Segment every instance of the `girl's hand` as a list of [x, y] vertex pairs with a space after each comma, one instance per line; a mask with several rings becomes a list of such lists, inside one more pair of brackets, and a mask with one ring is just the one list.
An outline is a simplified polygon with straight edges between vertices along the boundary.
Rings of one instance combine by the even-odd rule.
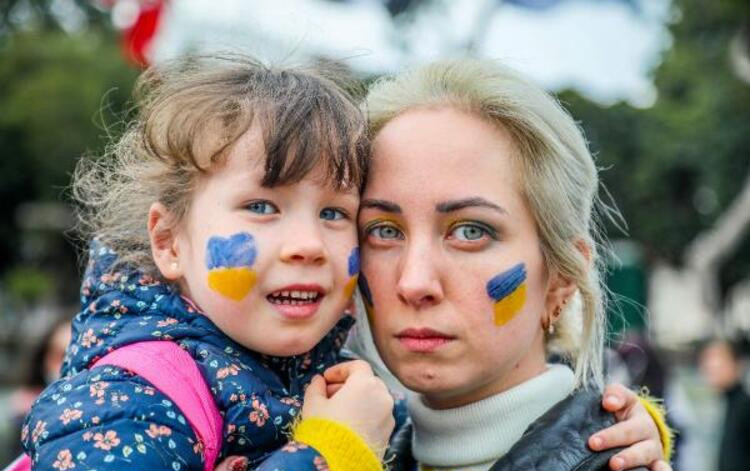
[[[385, 384], [373, 374], [371, 367], [364, 361], [356, 360], [339, 364], [326, 370], [323, 377], [315, 376], [306, 390], [302, 412], [302, 418], [317, 417], [345, 424], [363, 438], [375, 453], [382, 458], [395, 423], [392, 412], [394, 401]], [[335, 391], [329, 394], [327, 384], [336, 384]]]
[[214, 468], [214, 471], [247, 471], [248, 460], [244, 457], [238, 456], [230, 456], [225, 458], [221, 463]]
[[641, 466], [646, 466], [652, 471], [671, 471], [672, 469], [664, 460], [663, 447], [657, 426], [646, 409], [640, 402], [636, 394], [632, 391], [619, 384], [613, 384], [606, 387], [603, 395], [602, 404], [604, 409], [614, 414], [618, 423], [596, 433], [589, 438], [588, 443], [591, 448], [596, 451], [618, 447], [628, 447], [612, 457], [609, 462], [609, 466], [613, 471], [618, 471]]

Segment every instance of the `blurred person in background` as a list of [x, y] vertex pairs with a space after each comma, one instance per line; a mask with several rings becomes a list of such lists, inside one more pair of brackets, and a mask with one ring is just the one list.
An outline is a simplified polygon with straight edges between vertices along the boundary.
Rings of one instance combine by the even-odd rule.
[[2, 446], [4, 460], [11, 460], [23, 451], [19, 440], [21, 427], [24, 419], [34, 401], [44, 388], [59, 377], [64, 355], [71, 338], [71, 323], [69, 317], [60, 317], [49, 326], [39, 341], [30, 352], [27, 370], [23, 383], [9, 394], [2, 400], [3, 406], [0, 415], [0, 442]]
[[723, 395], [727, 404], [719, 448], [718, 465], [717, 471], [736, 471], [747, 470], [750, 465], [750, 398], [743, 383], [743, 377], [744, 365], [740, 343], [723, 340], [713, 340], [701, 352], [699, 362], [700, 371], [710, 386]]

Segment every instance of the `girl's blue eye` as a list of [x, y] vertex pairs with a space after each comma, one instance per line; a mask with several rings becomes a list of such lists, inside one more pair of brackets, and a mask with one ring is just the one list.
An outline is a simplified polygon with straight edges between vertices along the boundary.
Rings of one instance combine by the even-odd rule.
[[383, 240], [388, 240], [403, 239], [403, 234], [399, 229], [394, 226], [390, 225], [380, 225], [372, 228], [368, 230], [368, 234]]
[[347, 218], [347, 214], [343, 211], [339, 209], [333, 208], [325, 208], [320, 211], [320, 218], [326, 220], [339, 220]]
[[461, 241], [475, 241], [483, 239], [485, 236], [490, 235], [488, 230], [476, 224], [462, 224], [457, 226], [451, 231], [450, 235]]
[[279, 212], [278, 208], [272, 203], [268, 201], [258, 200], [259, 201], [254, 201], [247, 204], [246, 207], [249, 211], [257, 214], [261, 214], [265, 215], [270, 214], [275, 214]]

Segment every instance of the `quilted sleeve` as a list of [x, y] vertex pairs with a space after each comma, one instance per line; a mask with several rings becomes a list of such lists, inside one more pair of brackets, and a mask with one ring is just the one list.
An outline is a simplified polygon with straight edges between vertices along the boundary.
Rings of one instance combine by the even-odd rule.
[[33, 470], [130, 470], [134, 469], [202, 471], [204, 467], [202, 449], [190, 425], [176, 406], [165, 396], [143, 379], [113, 366], [104, 366], [58, 381], [47, 388], [37, 400], [26, 420], [22, 432], [22, 442], [33, 463]]

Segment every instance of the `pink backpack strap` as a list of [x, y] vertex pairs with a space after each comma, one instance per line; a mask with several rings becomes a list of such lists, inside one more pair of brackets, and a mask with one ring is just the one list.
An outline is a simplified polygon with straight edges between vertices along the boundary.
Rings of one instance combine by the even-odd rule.
[[117, 348], [94, 363], [90, 368], [97, 366], [110, 365], [121, 367], [149, 381], [153, 386], [172, 400], [178, 407], [192, 427], [198, 439], [204, 445], [205, 471], [212, 471], [221, 449], [222, 441], [223, 421], [210, 390], [195, 361], [190, 354], [171, 341], [143, 341]]

